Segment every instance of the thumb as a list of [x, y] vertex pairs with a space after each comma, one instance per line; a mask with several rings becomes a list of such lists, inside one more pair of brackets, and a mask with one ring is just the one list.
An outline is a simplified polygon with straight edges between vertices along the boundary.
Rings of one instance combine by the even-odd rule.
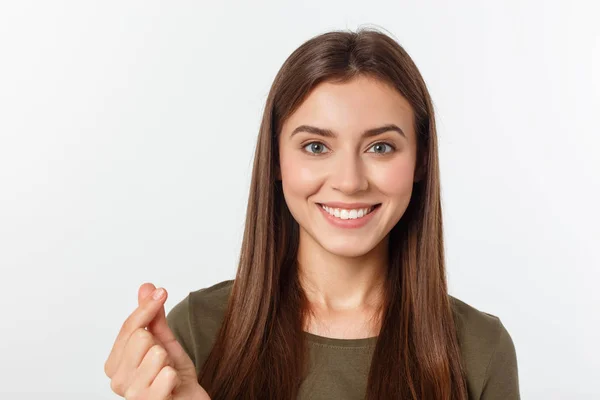
[[[168, 296], [168, 292], [165, 289], [165, 294], [161, 300], [163, 304], [156, 314], [153, 320], [148, 324], [147, 329], [160, 343], [166, 350], [174, 364], [174, 366], [177, 370], [190, 369], [194, 369], [193, 362], [177, 340], [171, 329], [168, 325], [165, 312], [164, 303]], [[155, 286], [150, 283], [145, 283], [140, 288], [138, 292], [138, 302], [143, 302], [146, 297], [154, 292]]]

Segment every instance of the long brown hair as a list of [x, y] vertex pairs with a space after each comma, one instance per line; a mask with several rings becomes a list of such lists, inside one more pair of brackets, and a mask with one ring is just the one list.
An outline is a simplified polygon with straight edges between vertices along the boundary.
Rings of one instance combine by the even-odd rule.
[[285, 203], [281, 183], [278, 179], [278, 138], [283, 123], [297, 108], [315, 86], [324, 81], [345, 82], [359, 75], [371, 76], [391, 85], [412, 105], [417, 136], [417, 170], [421, 178], [415, 181], [411, 200], [405, 213], [389, 235], [389, 263], [381, 327], [370, 368], [366, 399], [467, 399], [466, 386], [451, 306], [446, 284], [436, 129], [432, 102], [424, 81], [409, 55], [394, 39], [374, 29], [362, 29], [356, 32], [334, 31], [311, 38], [292, 53], [278, 72], [267, 99], [256, 148], [240, 259], [226, 313], [215, 343], [200, 373], [200, 382], [214, 400], [247, 399], [294, 399], [306, 372], [305, 345], [303, 333], [303, 321], [307, 314], [307, 298], [299, 282], [296, 260], [299, 239], [298, 226]]

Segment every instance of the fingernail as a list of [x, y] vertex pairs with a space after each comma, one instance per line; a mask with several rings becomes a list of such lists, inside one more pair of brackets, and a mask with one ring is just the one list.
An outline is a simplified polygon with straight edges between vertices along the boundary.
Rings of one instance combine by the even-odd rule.
[[154, 300], [158, 300], [162, 298], [165, 292], [163, 288], [159, 288], [155, 290], [152, 296]]

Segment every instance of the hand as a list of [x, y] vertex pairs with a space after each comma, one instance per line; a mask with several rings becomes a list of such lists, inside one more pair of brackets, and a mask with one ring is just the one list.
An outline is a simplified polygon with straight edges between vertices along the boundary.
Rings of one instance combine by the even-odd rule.
[[210, 400], [209, 395], [198, 383], [194, 364], [177, 340], [167, 324], [164, 307], [167, 294], [163, 289], [162, 297], [154, 300], [155, 286], [150, 283], [145, 283], [138, 289], [138, 308], [130, 314], [121, 327], [109, 356], [104, 365], [104, 371], [111, 380], [111, 390], [128, 400]]

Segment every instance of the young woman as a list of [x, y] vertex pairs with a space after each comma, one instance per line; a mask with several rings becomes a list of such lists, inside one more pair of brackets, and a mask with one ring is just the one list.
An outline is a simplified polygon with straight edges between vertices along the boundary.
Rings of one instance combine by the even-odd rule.
[[449, 295], [446, 285], [437, 143], [434, 112], [426, 85], [411, 58], [399, 44], [379, 31], [363, 30], [356, 32], [331, 32], [309, 39], [288, 58], [277, 75], [267, 99], [256, 149], [241, 255], [235, 278], [190, 293], [164, 317], [164, 293], [159, 300], [152, 300], [153, 284], [143, 284], [139, 292], [140, 307], [126, 320], [104, 367], [115, 392], [128, 398], [220, 399], [519, 399], [517, 364], [514, 343], [500, 320]]

